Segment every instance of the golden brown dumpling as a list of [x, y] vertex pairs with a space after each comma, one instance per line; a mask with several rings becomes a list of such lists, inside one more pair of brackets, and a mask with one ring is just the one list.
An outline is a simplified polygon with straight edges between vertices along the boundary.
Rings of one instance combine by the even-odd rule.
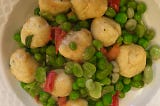
[[73, 8], [73, 9], [77, 15], [80, 20], [83, 20], [93, 18], [99, 17], [103, 16], [106, 10], [107, 10], [108, 4], [107, 0], [71, 0], [71, 1]]

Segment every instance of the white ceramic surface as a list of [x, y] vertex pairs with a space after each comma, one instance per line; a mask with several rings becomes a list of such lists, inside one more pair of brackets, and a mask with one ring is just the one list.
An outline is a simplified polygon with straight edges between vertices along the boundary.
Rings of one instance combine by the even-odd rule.
[[[37, 106], [37, 105], [33, 99], [24, 91], [20, 88], [19, 84], [16, 80], [11, 74], [9, 70], [9, 58], [11, 54], [15, 49], [16, 48], [15, 43], [12, 38], [12, 36], [23, 24], [27, 18], [33, 14], [33, 9], [38, 6], [37, 5], [37, 1], [39, 0], [0, 0], [0, 84], [1, 82], [0, 91], [0, 106]], [[154, 73], [154, 79], [152, 83], [139, 90], [135, 90], [135, 89], [129, 92], [124, 99], [120, 101], [120, 106], [160, 106], [160, 60], [153, 63], [156, 63], [153, 65]], [[156, 31], [157, 36], [155, 38], [152, 43], [155, 43], [160, 45], [160, 29], [159, 31], [160, 25], [160, 0], [142, 0], [147, 3], [148, 7], [148, 9], [146, 13], [144, 18], [146, 23], [149, 25], [147, 26], [154, 28]]]

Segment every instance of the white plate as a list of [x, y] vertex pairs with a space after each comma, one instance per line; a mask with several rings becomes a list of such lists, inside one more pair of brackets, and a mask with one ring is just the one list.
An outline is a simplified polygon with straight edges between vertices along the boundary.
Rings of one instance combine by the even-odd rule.
[[[1, 82], [0, 91], [0, 106], [37, 106], [37, 105], [33, 99], [24, 91], [20, 88], [19, 84], [9, 71], [9, 58], [11, 54], [15, 49], [15, 45], [16, 45], [12, 38], [12, 36], [23, 24], [27, 18], [33, 14], [33, 11], [35, 7], [37, 7], [37, 0], [0, 0], [0, 7], [3, 9], [0, 9], [0, 29], [1, 27], [0, 36], [0, 84]], [[120, 101], [120, 106], [159, 106], [160, 102], [160, 72], [160, 61], [158, 61], [153, 65], [154, 73], [154, 79], [152, 83], [139, 90], [133, 90], [128, 93], [125, 98]], [[153, 43], [159, 44], [160, 46], [160, 29], [159, 31], [160, 25], [160, 20], [159, 22], [160, 16], [160, 9], [158, 5], [160, 5], [160, 3], [156, 0], [142, 0], [147, 3], [148, 7], [148, 9], [144, 17], [145, 21], [148, 25], [148, 26], [153, 28], [157, 31], [156, 32], [157, 35], [153, 41]], [[8, 15], [5, 13], [9, 13], [12, 9], [12, 12]], [[4, 25], [1, 24], [6, 24]]]

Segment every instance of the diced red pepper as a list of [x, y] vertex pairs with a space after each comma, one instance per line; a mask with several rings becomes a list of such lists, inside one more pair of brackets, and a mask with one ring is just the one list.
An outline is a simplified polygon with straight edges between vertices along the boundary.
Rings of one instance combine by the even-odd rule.
[[33, 98], [35, 99], [38, 104], [39, 102], [39, 96], [38, 95]]
[[113, 45], [113, 47], [108, 51], [107, 55], [107, 59], [110, 61], [115, 60], [118, 56], [120, 52], [120, 48], [118, 44], [117, 44]]
[[66, 101], [67, 101], [66, 97], [61, 97], [59, 98], [58, 99], [58, 106], [66, 106]]
[[109, 106], [119, 106], [119, 92], [117, 91], [115, 95], [112, 96], [112, 104]]
[[103, 47], [99, 50], [101, 51], [103, 55], [107, 57], [107, 50]]
[[120, 0], [108, 0], [108, 4], [110, 8], [111, 6], [116, 12], [120, 12], [119, 11]]
[[57, 73], [54, 71], [50, 71], [47, 76], [46, 81], [44, 87], [44, 91], [50, 93], [53, 91], [55, 79], [56, 79]]
[[58, 50], [60, 45], [62, 41], [66, 35], [67, 33], [60, 28], [58, 27], [53, 27], [52, 30], [52, 34], [53, 32], [52, 37], [54, 37], [56, 50], [56, 53], [58, 53]]

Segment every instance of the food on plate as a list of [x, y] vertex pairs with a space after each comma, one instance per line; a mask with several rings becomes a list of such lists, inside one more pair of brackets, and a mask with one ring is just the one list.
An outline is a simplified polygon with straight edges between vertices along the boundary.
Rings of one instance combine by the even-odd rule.
[[10, 66], [11, 72], [16, 78], [18, 80], [25, 83], [32, 83], [30, 82], [34, 81], [35, 77], [35, 73], [36, 69], [38, 66], [38, 64], [30, 54], [23, 49], [18, 49], [11, 55], [10, 60]]
[[35, 48], [44, 46], [48, 43], [51, 33], [51, 28], [47, 22], [47, 21], [42, 18], [43, 17], [38, 16], [34, 16], [30, 18], [29, 18], [25, 24], [24, 24], [22, 29], [21, 32], [21, 39], [23, 44], [32, 48]]
[[98, 17], [100, 18], [95, 18], [92, 23], [91, 26], [91, 31], [94, 38], [95, 39], [100, 40], [103, 44], [106, 48], [107, 47], [114, 44], [118, 38], [121, 34], [121, 29], [120, 24], [119, 24], [113, 20], [109, 18], [105, 17]]
[[151, 83], [154, 78], [154, 71], [152, 68], [153, 60], [156, 60], [160, 58], [160, 46], [156, 44], [152, 45], [152, 40], [156, 34], [154, 29], [148, 27], [144, 22], [142, 17], [146, 10], [146, 6], [144, 2], [140, 2], [132, 0], [54, 0], [39, 0], [39, 7], [35, 8], [34, 12], [34, 16], [30, 17], [27, 22], [23, 25], [22, 29], [13, 36], [14, 39], [20, 47], [11, 55], [10, 62], [10, 68], [11, 72], [20, 82], [22, 88], [40, 103], [44, 106], [119, 106], [119, 98], [124, 98], [127, 93], [133, 88], [141, 88], [150, 83]]
[[103, 16], [108, 7], [108, 5], [107, 7], [108, 1], [106, 0], [71, 0], [73, 10], [74, 10], [80, 20], [83, 20], [93, 18], [99, 17]]
[[[70, 31], [62, 41], [62, 42], [59, 47], [59, 51], [61, 55], [62, 54], [65, 57], [75, 61], [82, 61], [83, 57], [83, 53], [87, 47], [91, 45], [92, 43], [92, 38], [91, 34], [88, 30], [84, 29], [79, 30], [81, 31]], [[76, 45], [76, 49], [74, 51], [73, 49], [75, 48], [71, 47], [75, 44]]]
[[118, 57], [117, 58], [117, 63], [119, 64], [120, 72], [120, 73], [122, 76], [129, 77], [129, 78], [134, 76], [140, 73], [144, 70], [146, 63], [146, 53], [144, 49], [140, 46], [133, 44], [129, 45], [125, 45], [120, 47], [120, 52]]
[[71, 5], [70, 0], [39, 0], [39, 4], [40, 10], [42, 13], [46, 13], [44, 12], [49, 13], [53, 15], [56, 15], [60, 13], [68, 11], [71, 7]]

